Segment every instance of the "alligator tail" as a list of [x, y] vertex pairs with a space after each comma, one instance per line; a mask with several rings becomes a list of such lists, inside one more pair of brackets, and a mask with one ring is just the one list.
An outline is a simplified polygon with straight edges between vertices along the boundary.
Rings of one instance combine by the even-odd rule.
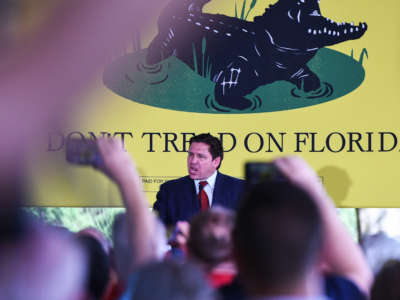
[[165, 26], [165, 23], [172, 19], [173, 16], [182, 16], [188, 14], [199, 14], [202, 12], [203, 6], [212, 0], [171, 0], [161, 13], [158, 22], [159, 27], [162, 22]]
[[190, 13], [196, 14], [200, 14], [201, 13], [203, 8], [205, 4], [211, 1], [212, 0], [190, 0], [186, 2], [188, 2], [187, 11]]
[[173, 55], [176, 48], [176, 38], [174, 34], [176, 25], [176, 20], [180, 17], [190, 14], [201, 14], [204, 5], [212, 0], [171, 0], [163, 10], [158, 20], [158, 34], [152, 41], [149, 47], [146, 59], [146, 64], [155, 64]]
[[171, 0], [163, 10], [158, 20], [158, 34], [152, 41], [149, 47], [146, 59], [146, 63], [151, 65], [156, 64], [174, 54], [177, 42], [174, 33], [176, 25], [176, 21], [177, 17], [182, 17], [188, 14], [201, 14], [203, 6], [211, 0]]

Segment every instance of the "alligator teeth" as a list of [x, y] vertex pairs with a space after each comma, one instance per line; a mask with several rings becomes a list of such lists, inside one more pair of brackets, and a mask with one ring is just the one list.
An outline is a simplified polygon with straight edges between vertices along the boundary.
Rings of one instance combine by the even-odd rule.
[[350, 28], [350, 33], [354, 32], [353, 31], [353, 27]]
[[366, 28], [365, 27], [365, 24], [363, 22], [361, 25], [362, 29]]
[[347, 34], [347, 29], [344, 29], [344, 34]]
[[356, 26], [355, 29], [358, 33], [359, 29], [358, 26], [357, 28]]
[[328, 28], [324, 27], [323, 32], [326, 33], [327, 33], [327, 29]]
[[337, 32], [337, 36], [340, 36], [340, 32]]
[[333, 31], [333, 36], [336, 36], [336, 31]]
[[308, 31], [309, 35], [310, 34], [312, 33], [312, 29], [309, 28]]
[[331, 30], [329, 30], [328, 33], [328, 35], [331, 35]]
[[206, 26], [205, 25], [205, 29], [208, 30], [210, 29], [210, 27]]
[[354, 22], [351, 22], [350, 25], [353, 26], [354, 26]]
[[318, 34], [321, 34], [323, 32], [320, 30], [318, 30]]
[[314, 36], [315, 34], [316, 36], [317, 32], [314, 28], [313, 33]]
[[317, 10], [313, 10], [313, 12], [309, 15], [312, 16], [320, 16], [320, 15]]
[[330, 21], [332, 24], [336, 22], [332, 21], [334, 20], [330, 20]]

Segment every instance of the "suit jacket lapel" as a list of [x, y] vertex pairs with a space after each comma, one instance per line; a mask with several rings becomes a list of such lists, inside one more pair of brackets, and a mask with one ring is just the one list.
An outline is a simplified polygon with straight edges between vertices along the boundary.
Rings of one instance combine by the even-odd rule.
[[200, 206], [198, 202], [199, 202], [197, 197], [195, 187], [194, 182], [188, 175], [187, 178], [187, 182], [185, 185], [185, 190], [181, 192], [185, 193], [184, 194], [186, 199], [186, 201], [190, 201], [191, 205], [194, 209], [195, 211], [199, 211], [200, 210]]
[[218, 171], [215, 184], [213, 194], [212, 206], [216, 205], [220, 205], [224, 206], [225, 202], [224, 191], [224, 178]]

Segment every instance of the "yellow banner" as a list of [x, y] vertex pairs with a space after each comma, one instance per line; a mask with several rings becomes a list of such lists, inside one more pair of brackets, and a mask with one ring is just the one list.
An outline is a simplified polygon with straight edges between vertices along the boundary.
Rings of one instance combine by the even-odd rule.
[[400, 6], [399, 1], [389, 0], [384, 2], [359, 0], [311, 1], [247, 1], [246, 6], [240, 1], [220, 1], [214, 0], [204, 6], [161, 8], [151, 30], [147, 33], [137, 33], [132, 48], [116, 57], [103, 69], [93, 89], [84, 96], [91, 99], [80, 110], [70, 128], [61, 131], [43, 133], [43, 157], [32, 166], [31, 185], [36, 205], [51, 206], [120, 206], [121, 202], [116, 187], [101, 174], [89, 167], [79, 167], [65, 163], [65, 143], [70, 137], [87, 138], [109, 135], [124, 139], [125, 146], [137, 163], [150, 205], [154, 202], [159, 185], [167, 180], [186, 175], [186, 153], [191, 135], [207, 132], [221, 137], [226, 153], [220, 172], [239, 177], [244, 177], [243, 164], [249, 160], [270, 160], [278, 156], [295, 154], [303, 157], [314, 167], [331, 196], [339, 207], [400, 207], [396, 182], [400, 180], [397, 163], [400, 149], [400, 126], [395, 114], [399, 109], [399, 92], [395, 91], [399, 80], [400, 21], [397, 16]]

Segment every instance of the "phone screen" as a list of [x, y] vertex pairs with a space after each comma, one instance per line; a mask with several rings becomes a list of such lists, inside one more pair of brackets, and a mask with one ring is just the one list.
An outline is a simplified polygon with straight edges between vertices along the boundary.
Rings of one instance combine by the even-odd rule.
[[66, 144], [66, 160], [70, 163], [74, 164], [98, 166], [101, 162], [101, 158], [95, 141], [79, 139], [69, 139]]
[[248, 185], [252, 186], [262, 182], [274, 180], [277, 181], [286, 181], [285, 177], [284, 177], [273, 163], [269, 162], [249, 162], [245, 164], [245, 171], [246, 181]]

